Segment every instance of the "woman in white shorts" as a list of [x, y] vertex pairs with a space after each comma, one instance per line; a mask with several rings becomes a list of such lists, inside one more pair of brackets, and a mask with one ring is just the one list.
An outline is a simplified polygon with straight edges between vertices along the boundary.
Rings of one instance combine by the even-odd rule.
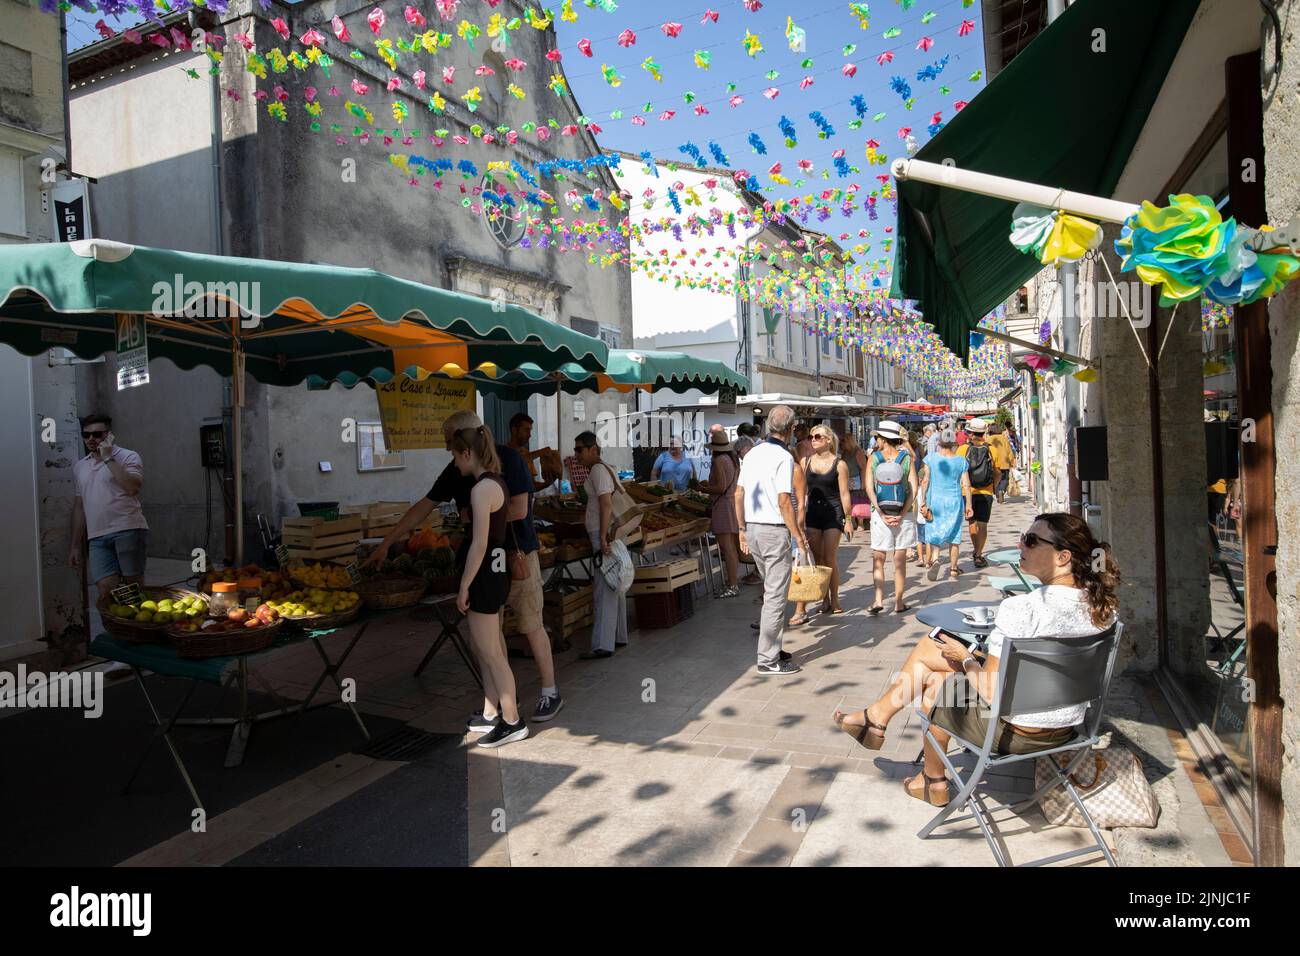
[[886, 556], [892, 551], [894, 556], [895, 612], [901, 614], [910, 609], [904, 602], [908, 554], [909, 549], [918, 545], [916, 511], [918, 498], [916, 464], [912, 455], [903, 447], [906, 434], [898, 423], [887, 420], [880, 422], [873, 434], [877, 437], [877, 449], [869, 456], [867, 479], [864, 483], [872, 504], [871, 537], [875, 599], [868, 612], [874, 616], [884, 609]]

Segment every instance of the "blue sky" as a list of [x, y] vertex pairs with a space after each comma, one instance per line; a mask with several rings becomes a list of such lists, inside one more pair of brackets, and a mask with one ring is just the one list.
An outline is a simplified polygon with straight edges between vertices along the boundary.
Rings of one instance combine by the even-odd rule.
[[[581, 109], [604, 129], [598, 140], [605, 146], [693, 164], [678, 148], [689, 141], [697, 144], [709, 165], [718, 165], [707, 148], [710, 138], [721, 147], [732, 167], [753, 171], [769, 198], [789, 198], [857, 182], [865, 194], [880, 185], [874, 177], [889, 167], [868, 165], [864, 155], [866, 141], [874, 137], [891, 159], [906, 152], [897, 130], [908, 125], [921, 146], [930, 138], [926, 128], [936, 110], [945, 122], [954, 116], [953, 102], [972, 99], [985, 83], [968, 77], [984, 67], [978, 2], [966, 8], [961, 0], [915, 0], [906, 11], [896, 0], [875, 0], [870, 6], [869, 28], [864, 31], [844, 0], [770, 0], [751, 13], [740, 0], [665, 0], [654, 3], [624, 1], [613, 15], [574, 2], [578, 23], [557, 23], [564, 68]], [[885, 227], [893, 224], [893, 208], [881, 201], [875, 223], [864, 212], [808, 225], [834, 235], [850, 231], [853, 242], [871, 242], [868, 259], [879, 255]], [[785, 34], [787, 15], [806, 32], [804, 53], [791, 52]], [[832, 151], [840, 147], [860, 172], [840, 179], [832, 164]], [[801, 188], [773, 186], [767, 169], [778, 160], [790, 181], [806, 180]], [[893, 76], [905, 78], [916, 100], [909, 111], [889, 85]], [[917, 81], [916, 71], [948, 55], [948, 63], [936, 80]], [[859, 131], [848, 128], [857, 115], [849, 100], [856, 94], [864, 96], [868, 112]], [[820, 111], [836, 132], [830, 139], [820, 139], [809, 112]], [[794, 124], [798, 146], [787, 149], [778, 125], [783, 114]], [[764, 50], [752, 59], [741, 45], [746, 29], [759, 37]], [[623, 79], [620, 88], [611, 88], [601, 75], [602, 63], [614, 67]], [[657, 83], [640, 64], [649, 55], [659, 64], [664, 80]], [[692, 56], [700, 48], [713, 54], [708, 71], [696, 68]], [[681, 35], [669, 39], [659, 28], [664, 21], [682, 23]], [[627, 27], [637, 35], [634, 47], [618, 46], [618, 33]], [[768, 150], [758, 156], [746, 140], [756, 131]], [[592, 40], [593, 58], [583, 57], [576, 44], [584, 37]], [[975, 20], [976, 29], [964, 38], [957, 35], [963, 19]], [[729, 106], [728, 82], [745, 101], [735, 109]], [[842, 76], [841, 67], [852, 60], [859, 68], [853, 79]], [[893, 62], [878, 66], [875, 57], [888, 49], [895, 53]], [[700, 23], [707, 7], [719, 12], [718, 22]], [[925, 35], [936, 41], [927, 53], [915, 48]], [[810, 176], [797, 169], [800, 158], [816, 164]], [[762, 94], [769, 86], [781, 91], [773, 101]], [[897, 26], [902, 34], [887, 40], [881, 34]], [[694, 105], [704, 103], [710, 114], [695, 116]], [[671, 121], [658, 120], [667, 108], [677, 111]], [[631, 125], [632, 115], [643, 115], [647, 125]], [[813, 85], [801, 91], [800, 80], [812, 75]], [[686, 90], [697, 94], [693, 104], [683, 102]], [[856, 51], [846, 58], [844, 45], [856, 43]], [[870, 239], [858, 239], [858, 229], [869, 229]], [[623, 119], [610, 119], [611, 111], [622, 109]], [[647, 101], [654, 105], [651, 113], [640, 112]], [[936, 14], [927, 25], [920, 21], [929, 12]], [[770, 69], [780, 73], [774, 81], [765, 76]], [[952, 88], [946, 96], [938, 91], [945, 84]]]

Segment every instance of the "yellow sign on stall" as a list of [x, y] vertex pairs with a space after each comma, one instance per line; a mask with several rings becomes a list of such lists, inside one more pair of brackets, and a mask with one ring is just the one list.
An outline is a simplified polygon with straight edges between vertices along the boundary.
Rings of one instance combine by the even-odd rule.
[[444, 448], [443, 422], [455, 411], [476, 409], [476, 391], [471, 382], [430, 377], [418, 382], [403, 376], [376, 388], [385, 445], [391, 451]]

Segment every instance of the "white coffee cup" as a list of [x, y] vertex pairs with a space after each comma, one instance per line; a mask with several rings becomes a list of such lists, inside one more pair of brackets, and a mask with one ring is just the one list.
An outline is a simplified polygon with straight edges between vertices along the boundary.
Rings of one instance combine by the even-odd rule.
[[973, 623], [981, 625], [986, 625], [992, 622], [995, 613], [992, 607], [969, 607], [962, 609], [962, 613]]

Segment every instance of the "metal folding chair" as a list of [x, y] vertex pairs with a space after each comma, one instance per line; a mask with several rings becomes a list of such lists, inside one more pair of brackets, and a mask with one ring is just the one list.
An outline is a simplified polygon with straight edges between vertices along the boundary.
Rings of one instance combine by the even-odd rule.
[[[981, 742], [967, 741], [952, 733], [950, 738], [975, 755], [976, 765], [965, 779], [950, 757], [934, 738], [929, 716], [918, 709], [926, 739], [940, 755], [959, 792], [917, 835], [923, 840], [967, 805], [1000, 867], [1011, 865], [994, 837], [992, 812], [1007, 807], [1017, 812], [1034, 804], [1045, 794], [1061, 785], [1080, 811], [1096, 844], [1019, 865], [1036, 867], [1100, 850], [1110, 866], [1118, 865], [1069, 777], [1099, 741], [1099, 733], [1123, 624], [1118, 622], [1099, 634], [1082, 637], [1035, 638], [1004, 641], [985, 739]], [[1090, 703], [1085, 720], [1074, 736], [1057, 746], [1029, 755], [1000, 754], [994, 751], [1000, 715], [1046, 711]], [[1008, 764], [1072, 751], [1075, 756], [1064, 769], [1051, 759], [1053, 778], [1024, 800], [1011, 804], [995, 803], [990, 809], [981, 793], [985, 773]]]

